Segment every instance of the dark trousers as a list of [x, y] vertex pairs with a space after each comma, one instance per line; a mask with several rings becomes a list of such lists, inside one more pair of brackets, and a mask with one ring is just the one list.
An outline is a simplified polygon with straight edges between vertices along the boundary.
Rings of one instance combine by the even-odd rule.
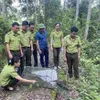
[[[42, 53], [40, 55], [40, 62], [42, 67], [48, 67], [49, 61], [49, 53], [48, 48], [44, 49], [41, 49]], [[45, 61], [44, 59], [45, 56]]]
[[73, 70], [74, 72], [74, 76], [75, 78], [79, 78], [79, 74], [78, 65], [78, 53], [72, 53], [74, 54], [68, 53], [66, 53], [67, 61], [68, 67], [68, 71], [70, 79], [72, 76], [73, 78]]
[[53, 48], [53, 54], [54, 62], [54, 66], [58, 67], [59, 65], [59, 60], [60, 48]]
[[[10, 50], [11, 53], [13, 57], [21, 57], [20, 56], [20, 51], [19, 50], [15, 51], [14, 50]], [[8, 56], [8, 64], [10, 65], [11, 63], [11, 66], [13, 62], [13, 58], [11, 60]]]
[[9, 83], [5, 86], [1, 86], [6, 90], [8, 90], [8, 87], [14, 87], [18, 82], [18, 80], [14, 78], [11, 77]]
[[30, 47], [24, 47], [22, 48], [23, 54], [25, 56], [21, 57], [21, 71], [22, 73], [24, 69], [24, 65], [27, 66], [31, 66], [31, 51]]
[[37, 52], [37, 48], [36, 44], [33, 45], [34, 51], [33, 52], [34, 62], [34, 66], [38, 66], [38, 57]]

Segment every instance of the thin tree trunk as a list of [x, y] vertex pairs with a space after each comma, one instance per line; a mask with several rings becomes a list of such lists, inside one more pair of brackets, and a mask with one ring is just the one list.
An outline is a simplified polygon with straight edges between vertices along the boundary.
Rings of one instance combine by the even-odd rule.
[[44, 18], [43, 19], [45, 27], [46, 25], [46, 11], [45, 7], [46, 3], [46, 0], [44, 0]]
[[36, 5], [35, 8], [35, 22], [37, 25], [37, 16]]
[[77, 23], [79, 12], [79, 0], [76, 0], [76, 12], [75, 21], [77, 25]]
[[28, 9], [29, 5], [28, 0], [26, 0], [27, 6], [26, 11], [27, 21], [29, 17], [29, 10]]
[[67, 0], [64, 0], [64, 10], [68, 9], [67, 8]]
[[87, 19], [85, 31], [84, 39], [87, 40], [89, 28], [89, 25], [91, 17], [92, 5], [92, 1], [94, 0], [89, 0], [89, 4], [88, 9]]
[[37, 21], [37, 12], [36, 5], [37, 7], [36, 2], [38, 1], [35, 0], [34, 3], [35, 15], [35, 24], [39, 23]]
[[4, 18], [5, 16], [6, 18], [6, 11], [5, 0], [2, 0], [3, 6], [2, 10]]

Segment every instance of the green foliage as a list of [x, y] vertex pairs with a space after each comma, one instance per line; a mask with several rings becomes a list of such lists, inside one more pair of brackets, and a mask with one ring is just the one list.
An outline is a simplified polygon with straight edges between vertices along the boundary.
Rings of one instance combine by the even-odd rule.
[[82, 18], [84, 14], [86, 15], [83, 17], [86, 17], [88, 9], [88, 4], [89, 4], [88, 0], [82, 0], [80, 4], [79, 11], [80, 9], [79, 13], [79, 17]]
[[53, 98], [53, 100], [56, 100], [56, 96], [57, 94], [56, 90], [52, 90], [52, 93], [51, 94]]
[[98, 90], [99, 92], [100, 79], [98, 69], [99, 68], [97, 64], [96, 66], [91, 59], [85, 59], [87, 58], [83, 59], [82, 57], [81, 62], [82, 66], [84, 70], [84, 74], [83, 74], [78, 82], [78, 84], [76, 86], [76, 90], [80, 92], [79, 93], [82, 99], [87, 100], [98, 100], [98, 98], [100, 97], [99, 94]]
[[5, 46], [4, 45], [0, 45], [0, 53], [2, 53], [2, 52], [5, 48]]
[[92, 42], [88, 42], [87, 45], [82, 49], [84, 49], [84, 53], [82, 53], [87, 55], [87, 59], [91, 59], [94, 64], [100, 64], [100, 45], [99, 47], [100, 43], [100, 34], [97, 39], [93, 40]]
[[[45, 0], [45, 15], [46, 19], [52, 18], [52, 19], [56, 17], [58, 14], [60, 6], [60, 0]], [[55, 11], [55, 9], [56, 9], [56, 10]]]
[[9, 22], [4, 19], [3, 16], [0, 16], [0, 43], [4, 43], [4, 38], [5, 34], [9, 31], [10, 27], [9, 29]]
[[64, 70], [60, 69], [58, 71], [58, 78], [63, 81], [66, 81], [66, 72], [65, 74]]
[[[91, 42], [83, 41], [82, 49], [82, 53], [80, 61], [80, 79], [78, 80], [73, 79], [71, 80], [67, 80], [67, 82], [68, 86], [72, 89], [70, 91], [74, 90], [73, 89], [78, 92], [79, 96], [75, 99], [72, 98], [74, 97], [70, 97], [69, 96], [70, 100], [99, 100], [100, 98], [100, 45], [99, 47], [100, 41], [100, 37], [98, 37], [98, 38], [94, 40]], [[65, 80], [65, 76], [66, 77], [64, 72], [63, 70], [59, 70], [59, 75], [58, 75], [61, 80]]]
[[0, 72], [4, 66], [5, 65], [7, 61], [5, 53], [5, 46], [4, 45], [0, 45]]

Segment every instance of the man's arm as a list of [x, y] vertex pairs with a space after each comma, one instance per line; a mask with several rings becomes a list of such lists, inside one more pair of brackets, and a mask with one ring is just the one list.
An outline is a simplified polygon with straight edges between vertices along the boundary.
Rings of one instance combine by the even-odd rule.
[[32, 33], [30, 33], [30, 45], [32, 53], [34, 49], [33, 46], [33, 41], [34, 37]]
[[6, 48], [9, 58], [12, 59], [13, 57], [10, 51], [10, 48], [9, 43], [6, 43]]
[[81, 50], [81, 45], [82, 45], [80, 37], [79, 36], [78, 45], [78, 60], [80, 60]]
[[64, 47], [64, 61], [66, 62], [67, 61], [66, 54], [66, 47]]
[[30, 40], [31, 51], [33, 52], [34, 48], [33, 47], [33, 42], [34, 41]]
[[32, 84], [36, 83], [36, 80], [28, 80], [23, 78], [18, 75], [16, 78], [18, 80], [22, 82], [29, 83], [34, 83]]
[[62, 45], [62, 49], [63, 47], [63, 41], [64, 41], [63, 37], [63, 33], [62, 34], [61, 39]]
[[39, 41], [39, 40], [36, 41], [36, 42], [39, 53], [41, 54], [43, 52], [40, 50]]
[[53, 41], [53, 37], [52, 39], [51, 37], [50, 46], [51, 51], [53, 51], [53, 46], [52, 45]]
[[78, 60], [80, 60], [80, 58], [81, 48], [79, 46], [78, 51]]
[[23, 53], [21, 44], [19, 45], [21, 57], [23, 57]]
[[62, 44], [62, 45], [64, 49], [64, 60], [66, 63], [67, 59], [66, 54], [67, 50], [66, 45], [67, 47], [67, 44], [65, 40], [66, 40], [64, 37]]
[[14, 58], [13, 57], [10, 51], [10, 45], [9, 44], [10, 40], [10, 36], [11, 35], [7, 34], [5, 36], [5, 43], [7, 52], [10, 59]]
[[40, 54], [42, 53], [42, 52], [39, 45], [39, 37], [37, 32], [36, 37], [36, 42], [37, 48]]

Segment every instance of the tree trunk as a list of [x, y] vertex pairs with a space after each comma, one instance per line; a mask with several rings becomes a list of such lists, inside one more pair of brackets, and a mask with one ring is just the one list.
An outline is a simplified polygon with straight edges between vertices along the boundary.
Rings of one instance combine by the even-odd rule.
[[45, 9], [46, 4], [46, 0], [44, 0], [44, 18], [43, 19], [45, 27], [46, 25], [46, 7]]
[[77, 25], [77, 23], [79, 12], [79, 0], [76, 0], [76, 12], [75, 21]]
[[67, 8], [67, 0], [64, 0], [64, 10], [68, 9]]
[[36, 2], [38, 1], [34, 0], [33, 4], [34, 3], [35, 17], [35, 24], [39, 23], [37, 21], [37, 8], [36, 10], [37, 6]]
[[28, 21], [29, 14], [29, 10], [28, 9], [29, 5], [28, 0], [26, 0], [27, 5], [26, 12], [27, 19]]
[[89, 0], [89, 4], [88, 9], [87, 19], [85, 31], [84, 39], [87, 40], [89, 28], [89, 25], [91, 17], [92, 5], [92, 1], [94, 0]]
[[3, 3], [2, 7], [3, 6], [2, 10], [4, 18], [5, 16], [6, 18], [6, 11], [5, 0], [2, 0], [2, 5]]

